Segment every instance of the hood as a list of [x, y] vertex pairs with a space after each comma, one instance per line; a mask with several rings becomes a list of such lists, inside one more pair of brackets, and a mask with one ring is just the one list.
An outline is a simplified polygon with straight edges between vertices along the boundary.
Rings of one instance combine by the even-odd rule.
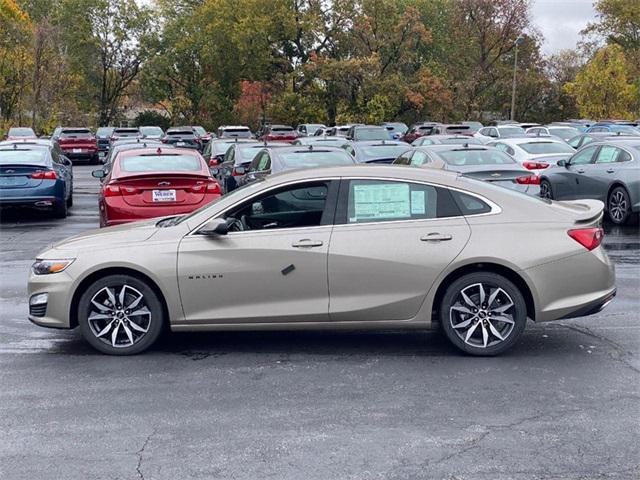
[[124, 248], [132, 243], [143, 242], [147, 240], [157, 233], [158, 229], [155, 225], [160, 219], [155, 217], [154, 219], [105, 228], [90, 230], [63, 240], [40, 252], [36, 257], [41, 258], [52, 257], [46, 254], [51, 250], [64, 251], [99, 250], [103, 248], [112, 248], [118, 244], [122, 244]]

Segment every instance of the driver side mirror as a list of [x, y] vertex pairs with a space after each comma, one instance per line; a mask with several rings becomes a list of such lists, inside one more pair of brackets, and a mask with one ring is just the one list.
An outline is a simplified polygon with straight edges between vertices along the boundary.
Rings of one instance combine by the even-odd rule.
[[106, 177], [107, 173], [102, 169], [100, 169], [92, 171], [92, 176], [95, 178], [102, 179]]
[[235, 167], [235, 172], [240, 175], [244, 175], [246, 172], [246, 168], [243, 166], [237, 166], [239, 167]]
[[557, 165], [561, 167], [565, 167], [565, 168], [569, 166], [569, 162], [566, 160], [562, 159], [557, 161]]
[[215, 235], [226, 235], [229, 230], [228, 224], [225, 219], [217, 218], [208, 221], [197, 233], [202, 235], [206, 235], [210, 236]]

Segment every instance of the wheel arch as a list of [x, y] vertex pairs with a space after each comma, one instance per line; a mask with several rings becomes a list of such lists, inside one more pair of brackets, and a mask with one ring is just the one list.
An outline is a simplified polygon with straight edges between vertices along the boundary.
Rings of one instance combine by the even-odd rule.
[[527, 316], [535, 321], [536, 316], [535, 299], [531, 288], [523, 276], [510, 267], [489, 261], [477, 261], [461, 266], [450, 272], [440, 282], [433, 297], [432, 308], [432, 321], [438, 321], [441, 303], [447, 288], [450, 284], [465, 275], [471, 273], [484, 273], [489, 272], [498, 274], [503, 276], [516, 285], [524, 297], [527, 310]]
[[157, 294], [163, 308], [164, 320], [168, 326], [169, 322], [169, 311], [165, 295], [157, 283], [149, 276], [142, 272], [133, 268], [121, 266], [104, 267], [92, 272], [80, 281], [73, 293], [69, 308], [69, 328], [74, 328], [78, 326], [78, 305], [81, 297], [88, 286], [99, 279], [111, 275], [128, 275], [136, 278], [144, 282]]

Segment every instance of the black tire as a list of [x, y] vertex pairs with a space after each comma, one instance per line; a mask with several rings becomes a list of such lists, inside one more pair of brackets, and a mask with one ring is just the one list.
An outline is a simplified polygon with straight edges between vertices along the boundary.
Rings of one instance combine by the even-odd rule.
[[607, 210], [610, 220], [617, 225], [625, 225], [631, 216], [631, 203], [629, 195], [624, 187], [618, 186], [611, 191], [607, 199]]
[[[153, 289], [145, 282], [135, 277], [128, 275], [109, 275], [97, 280], [85, 290], [78, 304], [78, 321], [81, 333], [87, 342], [98, 351], [111, 355], [134, 355], [142, 352], [151, 346], [161, 334], [165, 323], [164, 310], [160, 299]], [[115, 305], [110, 311], [107, 305], [110, 297], [104, 289], [110, 289], [117, 302], [123, 287], [125, 286], [124, 305]], [[126, 309], [127, 301], [131, 306], [140, 293], [143, 298], [134, 306], [132, 311]], [[107, 310], [99, 309], [92, 302], [93, 298]], [[144, 313], [136, 315], [131, 314], [144, 310], [148, 310], [148, 315]], [[102, 336], [97, 335], [110, 326]], [[95, 314], [102, 315], [108, 318], [100, 318]], [[115, 344], [112, 336], [115, 329]], [[138, 328], [146, 329], [144, 333]], [[133, 325], [139, 327], [134, 330]], [[94, 320], [90, 321], [90, 315]]]
[[67, 217], [68, 210], [67, 207], [67, 202], [68, 201], [65, 200], [55, 203], [53, 209], [53, 214], [56, 218], [63, 219]]
[[73, 193], [70, 193], [70, 194], [66, 202], [67, 207], [69, 208], [73, 206]]
[[[519, 339], [526, 326], [527, 312], [525, 300], [519, 289], [508, 279], [498, 274], [477, 272], [465, 275], [455, 281], [447, 288], [440, 305], [439, 316], [442, 329], [451, 343], [465, 353], [478, 356], [491, 356], [500, 354], [511, 348]], [[499, 289], [489, 308], [478, 308], [474, 313], [472, 307], [464, 300], [461, 292], [465, 293], [472, 303], [480, 302], [481, 294], [477, 284], [483, 285], [486, 302]], [[498, 315], [496, 309], [500, 310], [508, 306], [510, 300], [513, 305]], [[469, 308], [469, 314], [451, 308]], [[502, 340], [492, 332], [495, 331], [502, 336]], [[472, 330], [471, 336], [465, 339], [469, 330]], [[468, 321], [469, 328], [463, 328]], [[488, 340], [484, 341], [486, 331]], [[486, 346], [479, 344], [485, 342]]]
[[540, 188], [540, 197], [542, 198], [546, 198], [550, 200], [554, 200], [553, 192], [551, 184], [548, 180], [544, 179], [541, 181]]

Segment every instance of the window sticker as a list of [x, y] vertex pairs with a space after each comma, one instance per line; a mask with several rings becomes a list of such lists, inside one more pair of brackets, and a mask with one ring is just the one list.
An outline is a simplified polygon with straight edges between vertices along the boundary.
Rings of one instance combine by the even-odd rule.
[[380, 219], [402, 219], [411, 217], [410, 208], [410, 192], [409, 185], [405, 183], [387, 183], [383, 184], [366, 184], [353, 186], [354, 212], [354, 217], [350, 218], [350, 222], [355, 222], [363, 220]]
[[425, 191], [421, 190], [412, 190], [411, 193], [411, 215], [422, 215], [426, 214], [425, 197]]

